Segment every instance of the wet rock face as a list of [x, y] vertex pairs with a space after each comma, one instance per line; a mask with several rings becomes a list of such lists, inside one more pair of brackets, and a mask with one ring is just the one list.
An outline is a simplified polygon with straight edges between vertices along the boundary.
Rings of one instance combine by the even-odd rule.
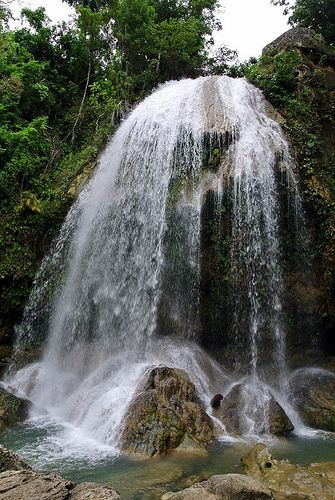
[[213, 437], [213, 424], [206, 412], [196, 393], [195, 388], [184, 371], [165, 367], [152, 369], [141, 385], [138, 392], [129, 407], [120, 441], [122, 449], [129, 453], [136, 453], [151, 456], [164, 454], [170, 450], [178, 448], [189, 450], [204, 449]]
[[262, 55], [273, 56], [283, 51], [288, 50], [294, 48], [314, 50], [322, 49], [323, 45], [316, 37], [315, 31], [309, 28], [293, 28], [287, 31], [265, 47], [262, 52]]
[[294, 373], [290, 380], [290, 393], [292, 401], [305, 423], [313, 427], [334, 432], [335, 430], [335, 374], [326, 370], [316, 369], [301, 369]]
[[274, 460], [265, 444], [259, 443], [246, 454], [242, 459], [242, 463], [245, 473], [254, 477], [271, 490], [276, 500], [289, 498], [309, 500], [315, 499], [332, 500], [335, 498], [335, 462], [326, 462], [304, 466], [299, 466], [291, 463], [287, 460]]
[[12, 394], [2, 387], [0, 387], [0, 435], [4, 433], [7, 427], [14, 425], [27, 419], [29, 414], [29, 411], [31, 403], [27, 399], [22, 399]]
[[[230, 434], [240, 435], [246, 433], [247, 429], [246, 430], [244, 421], [245, 407], [245, 395], [248, 391], [248, 387], [241, 383], [235, 385], [222, 400], [220, 407], [214, 410], [214, 415], [222, 421], [225, 426], [227, 432]], [[259, 433], [268, 433], [278, 435], [287, 433], [293, 430], [294, 426], [282, 408], [273, 397], [271, 393], [268, 393], [267, 409], [267, 413], [264, 418], [264, 408], [254, 408], [254, 421], [260, 426], [255, 430]], [[267, 425], [263, 421], [265, 420]]]
[[269, 500], [273, 499], [271, 492], [268, 488], [255, 479], [241, 474], [227, 474], [223, 475], [214, 475], [209, 480], [195, 484], [191, 487], [176, 493], [168, 493], [162, 496], [162, 500], [212, 500]]

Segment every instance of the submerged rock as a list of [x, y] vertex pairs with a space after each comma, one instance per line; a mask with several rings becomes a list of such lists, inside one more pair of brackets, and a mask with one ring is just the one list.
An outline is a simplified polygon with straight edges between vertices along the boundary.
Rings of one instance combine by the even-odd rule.
[[204, 450], [213, 437], [213, 424], [196, 393], [196, 389], [189, 379], [188, 375], [183, 370], [164, 367], [152, 369], [142, 383], [137, 394], [129, 407], [121, 438], [121, 445], [123, 450], [129, 453], [137, 453], [151, 456], [164, 454], [170, 450], [177, 448], [187, 450]]
[[0, 389], [0, 435], [4, 433], [7, 427], [14, 425], [27, 419], [29, 414], [29, 410], [31, 405], [30, 401], [20, 398], [9, 392], [1, 386]]
[[290, 388], [291, 398], [299, 413], [305, 423], [313, 427], [334, 432], [335, 430], [335, 374], [325, 370], [309, 368], [311, 369], [301, 369], [294, 373], [290, 380]]
[[[245, 419], [246, 405], [246, 396], [250, 391], [249, 385], [240, 383], [234, 386], [223, 399], [219, 408], [214, 410], [213, 414], [220, 419], [225, 426], [226, 431], [230, 434], [240, 435], [248, 432]], [[267, 409], [261, 406], [253, 408], [253, 419], [255, 423], [255, 427], [254, 431], [259, 434], [264, 433], [268, 433], [278, 435], [287, 433], [293, 430], [294, 426], [280, 405], [279, 405], [270, 392], [264, 389], [264, 394], [266, 394], [266, 403]], [[256, 400], [252, 403], [256, 405]]]
[[194, 485], [184, 490], [174, 493], [169, 492], [162, 496], [162, 500], [219, 500], [271, 500], [273, 497], [270, 490], [259, 481], [246, 475], [238, 474], [227, 474], [223, 475], [214, 475], [208, 480]]
[[30, 466], [24, 462], [15, 454], [0, 445], [0, 497], [5, 500], [92, 500], [117, 500], [121, 498], [119, 494], [110, 487], [94, 483], [84, 483], [77, 485], [55, 474], [42, 474], [32, 470]]
[[242, 459], [245, 473], [254, 477], [260, 481], [271, 490], [276, 500], [279, 500], [288, 498], [306, 500], [318, 499], [327, 500], [333, 500], [335, 497], [335, 462], [327, 462], [302, 466], [292, 464], [287, 460], [275, 460], [268, 449], [264, 444], [259, 443], [250, 450]]

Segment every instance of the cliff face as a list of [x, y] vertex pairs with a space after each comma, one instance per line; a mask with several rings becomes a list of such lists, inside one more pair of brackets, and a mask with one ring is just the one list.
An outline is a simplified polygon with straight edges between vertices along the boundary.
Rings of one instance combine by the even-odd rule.
[[[334, 356], [335, 352], [334, 328], [335, 324], [335, 206], [334, 202], [335, 174], [335, 55], [311, 29], [292, 29], [267, 46], [259, 62], [246, 68], [246, 75], [250, 81], [261, 89], [273, 108], [269, 110], [280, 123], [291, 145], [291, 152], [300, 182], [300, 188], [305, 214], [306, 227], [298, 227], [301, 242], [296, 242], [296, 230], [292, 225], [292, 205], [285, 175], [278, 170], [281, 214], [282, 264], [285, 284], [283, 298], [283, 321], [286, 335], [288, 360], [291, 367], [320, 362], [322, 358]], [[214, 193], [209, 193], [202, 214], [202, 281], [201, 294], [202, 344], [223, 359], [226, 364], [244, 364], [244, 340], [250, 334], [243, 319], [246, 312], [246, 302], [242, 300], [247, 288], [241, 279], [238, 284], [230, 268], [231, 227], [232, 223], [231, 202], [228, 192], [220, 209], [220, 232], [215, 225], [217, 206]], [[232, 302], [233, 290], [236, 285], [239, 291], [240, 310], [238, 332], [232, 330], [234, 304]], [[271, 339], [270, 332], [263, 352], [265, 360]]]
[[297, 28], [288, 31], [265, 48], [259, 63], [246, 71], [251, 81], [262, 89], [265, 95], [282, 117], [282, 125], [292, 145], [292, 154], [296, 163], [301, 183], [302, 196], [306, 212], [306, 217], [309, 240], [306, 253], [296, 256], [303, 272], [299, 277], [291, 268], [289, 247], [286, 255], [288, 284], [286, 299], [289, 314], [294, 320], [289, 329], [289, 342], [295, 361], [299, 364], [299, 352], [306, 357], [316, 358], [318, 350], [322, 355], [331, 356], [335, 355], [335, 338], [334, 334], [335, 318], [335, 155], [335, 53], [310, 29]]

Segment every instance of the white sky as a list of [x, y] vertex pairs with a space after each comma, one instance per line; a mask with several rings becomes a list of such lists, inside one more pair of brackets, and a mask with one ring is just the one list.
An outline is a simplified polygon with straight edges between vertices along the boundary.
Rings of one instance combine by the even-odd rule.
[[[272, 41], [289, 28], [286, 17], [283, 16], [281, 8], [271, 5], [269, 0], [221, 0], [222, 7], [220, 15], [223, 27], [222, 31], [216, 34], [215, 39], [217, 45], [224, 44], [233, 49], [238, 50], [240, 59], [242, 61], [252, 56], [258, 57], [261, 53], [263, 47]], [[64, 3], [60, 0], [21, 0], [12, 3], [12, 9], [18, 16], [21, 7], [26, 6], [34, 8], [42, 5], [46, 10], [48, 16], [55, 22], [65, 20], [70, 16], [71, 10], [68, 4]]]
[[222, 10], [220, 17], [223, 27], [222, 31], [218, 32], [215, 37], [216, 44], [225, 44], [230, 48], [238, 51], [240, 60], [242, 61], [252, 56], [256, 57], [260, 56], [263, 48], [284, 32], [290, 28], [287, 24], [287, 16], [284, 16], [281, 8], [272, 5], [269, 0], [221, 0]]

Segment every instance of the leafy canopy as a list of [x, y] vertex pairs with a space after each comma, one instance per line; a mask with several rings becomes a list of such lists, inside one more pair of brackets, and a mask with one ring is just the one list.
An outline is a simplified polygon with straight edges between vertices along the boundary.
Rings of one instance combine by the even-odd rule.
[[290, 2], [287, 0], [270, 0], [275, 5], [285, 6], [284, 13], [289, 14], [290, 12], [289, 22], [292, 26], [307, 27], [314, 29], [318, 33], [322, 34], [328, 44], [335, 44], [335, 4], [334, 0], [297, 0], [294, 6], [290, 6]]

